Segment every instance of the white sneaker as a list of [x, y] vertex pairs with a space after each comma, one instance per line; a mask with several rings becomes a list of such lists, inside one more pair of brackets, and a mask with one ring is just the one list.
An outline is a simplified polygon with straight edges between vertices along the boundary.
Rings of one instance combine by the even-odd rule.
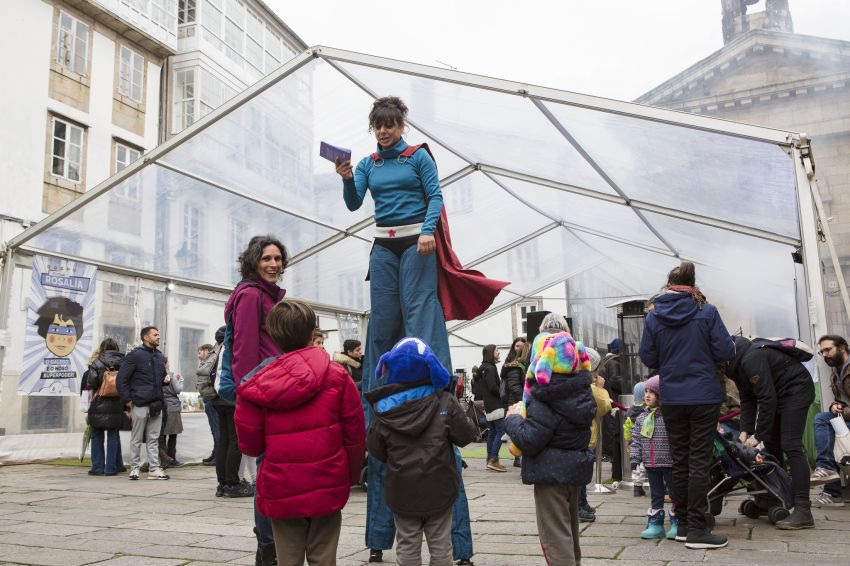
[[138, 467], [135, 467], [131, 469], [131, 470], [128, 477], [129, 480], [139, 480], [139, 477], [140, 471]]
[[159, 468], [150, 471], [147, 475], [147, 480], [168, 480], [169, 476], [165, 474], [163, 470]]
[[827, 468], [817, 467], [811, 475], [810, 478], [810, 484], [813, 486], [829, 483], [839, 480], [840, 478], [839, 474], [835, 471]]
[[837, 508], [844, 507], [845, 503], [842, 497], [838, 496], [832, 496], [826, 492], [822, 492], [817, 498], [812, 501], [812, 506], [820, 508], [828, 507], [831, 508]]

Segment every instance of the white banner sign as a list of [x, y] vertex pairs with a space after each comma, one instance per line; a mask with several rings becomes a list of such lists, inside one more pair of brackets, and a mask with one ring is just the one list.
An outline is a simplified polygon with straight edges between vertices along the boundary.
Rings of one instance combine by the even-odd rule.
[[79, 394], [82, 376], [88, 365], [88, 361], [93, 349], [95, 284], [97, 267], [76, 261], [36, 255], [33, 259], [32, 270], [32, 284], [28, 303], [25, 344], [22, 369], [18, 390], [19, 395], [72, 396]]

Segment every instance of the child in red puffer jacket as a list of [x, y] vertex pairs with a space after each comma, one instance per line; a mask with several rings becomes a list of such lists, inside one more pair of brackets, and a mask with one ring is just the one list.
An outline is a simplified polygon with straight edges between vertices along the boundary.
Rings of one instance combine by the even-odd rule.
[[258, 470], [256, 486], [256, 505], [262, 514], [271, 518], [278, 564], [302, 564], [305, 558], [311, 566], [336, 564], [336, 553], [341, 524], [341, 510], [347, 502], [351, 485], [357, 483], [365, 449], [365, 431], [364, 416], [359, 394], [349, 375], [343, 367], [331, 361], [324, 350], [310, 345], [316, 325], [316, 315], [308, 305], [297, 301], [284, 300], [278, 303], [269, 314], [265, 328], [284, 353], [281, 357], [267, 359], [245, 378], [237, 390], [235, 421], [240, 451], [250, 456], [265, 456]]

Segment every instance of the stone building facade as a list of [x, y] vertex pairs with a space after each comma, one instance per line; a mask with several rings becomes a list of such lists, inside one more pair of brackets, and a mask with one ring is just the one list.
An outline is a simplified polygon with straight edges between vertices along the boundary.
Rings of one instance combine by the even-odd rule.
[[[765, 12], [746, 14], [747, 1], [723, 0], [723, 28], [725, 45], [719, 50], [636, 99], [638, 103], [804, 133], [811, 138], [819, 185], [844, 280], [850, 271], [850, 42], [795, 34], [786, 1], [767, 3]], [[850, 320], [844, 310], [835, 273], [824, 245], [821, 249], [830, 331], [850, 335]]]

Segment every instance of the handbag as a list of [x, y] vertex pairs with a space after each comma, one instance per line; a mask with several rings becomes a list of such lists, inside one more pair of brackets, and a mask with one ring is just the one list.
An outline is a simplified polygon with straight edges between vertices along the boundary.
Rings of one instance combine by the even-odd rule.
[[112, 369], [106, 369], [103, 373], [101, 384], [97, 392], [98, 396], [105, 398], [112, 397], [118, 397], [118, 393], [116, 381], [118, 373], [118, 370]]
[[80, 401], [80, 411], [87, 414], [90, 408], [93, 396], [93, 393], [91, 389], [86, 389], [81, 392]]
[[834, 446], [834, 457], [836, 462], [841, 463], [843, 462], [844, 458], [850, 457], [850, 431], [848, 431], [847, 423], [844, 421], [843, 416], [834, 417], [830, 422], [836, 432]]

